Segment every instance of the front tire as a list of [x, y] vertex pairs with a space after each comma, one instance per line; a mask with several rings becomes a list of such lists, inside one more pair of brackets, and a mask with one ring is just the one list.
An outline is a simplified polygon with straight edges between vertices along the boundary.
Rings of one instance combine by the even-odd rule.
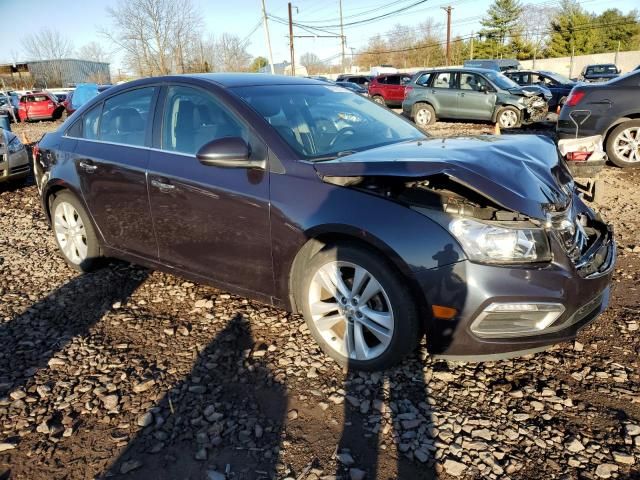
[[386, 106], [386, 103], [383, 97], [379, 95], [376, 95], [372, 97], [372, 99], [374, 102], [383, 106]]
[[368, 249], [348, 244], [340, 244], [326, 247], [311, 258], [304, 268], [300, 300], [305, 319], [312, 335], [325, 353], [342, 365], [357, 370], [373, 371], [388, 368], [398, 363], [417, 346], [420, 332], [415, 302], [407, 290], [406, 283], [390, 264]]
[[56, 195], [51, 207], [51, 218], [56, 241], [64, 259], [70, 267], [80, 272], [87, 272], [94, 269], [100, 256], [100, 249], [98, 240], [90, 218], [81, 203], [71, 192], [64, 191]]
[[512, 128], [518, 128], [521, 123], [520, 112], [517, 108], [508, 106], [501, 108], [497, 115], [497, 122], [501, 128], [505, 129]]
[[622, 168], [633, 167], [640, 167], [640, 120], [630, 120], [622, 123], [613, 130], [608, 137], [606, 145], [606, 151], [609, 158], [615, 165]]

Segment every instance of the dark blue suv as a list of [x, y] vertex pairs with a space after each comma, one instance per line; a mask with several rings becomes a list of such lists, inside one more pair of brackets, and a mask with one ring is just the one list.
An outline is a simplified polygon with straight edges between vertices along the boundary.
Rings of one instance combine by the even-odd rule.
[[553, 110], [563, 105], [571, 90], [578, 83], [554, 72], [537, 70], [520, 70], [505, 72], [505, 75], [514, 81], [519, 85], [524, 87], [529, 86], [541, 86], [545, 87], [552, 93], [552, 97], [549, 103], [549, 109]]

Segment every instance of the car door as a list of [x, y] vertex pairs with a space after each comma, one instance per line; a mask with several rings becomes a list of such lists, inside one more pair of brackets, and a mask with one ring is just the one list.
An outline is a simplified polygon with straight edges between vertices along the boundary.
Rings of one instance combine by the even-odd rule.
[[149, 209], [146, 174], [151, 138], [151, 127], [154, 108], [159, 87], [147, 86], [116, 94], [86, 111], [73, 127], [78, 140], [73, 154], [83, 196], [91, 214], [107, 245], [112, 248], [143, 257], [157, 259], [157, 248]]
[[548, 104], [551, 106], [555, 106], [559, 104], [562, 97], [566, 94], [564, 90], [560, 84], [550, 77], [542, 74], [532, 73], [531, 77], [532, 79], [532, 84], [542, 86], [548, 88], [552, 94], [552, 97]]
[[155, 143], [157, 148], [150, 160], [148, 177], [150, 203], [159, 250], [160, 260], [171, 267], [207, 278], [219, 283], [269, 295], [273, 293], [273, 278], [269, 218], [269, 171], [244, 168], [225, 168], [201, 164], [195, 155], [201, 146], [213, 140], [225, 137], [241, 137], [249, 144], [252, 158], [266, 158], [267, 150], [261, 140], [213, 93], [191, 85], [173, 84], [165, 87], [163, 111], [158, 121]]
[[456, 72], [448, 71], [434, 73], [431, 83], [431, 87], [429, 91], [430, 95], [433, 99], [434, 107], [438, 116], [443, 117], [456, 118], [457, 113], [458, 93], [456, 86]]
[[496, 100], [496, 95], [492, 87], [486, 79], [480, 75], [472, 72], [459, 72], [459, 96], [457, 108], [457, 114], [458, 118], [462, 118], [478, 120], [491, 120]]
[[404, 95], [404, 87], [401, 83], [401, 75], [388, 75], [386, 78], [386, 88], [385, 86], [386, 93], [385, 97], [387, 100], [395, 103], [402, 102]]

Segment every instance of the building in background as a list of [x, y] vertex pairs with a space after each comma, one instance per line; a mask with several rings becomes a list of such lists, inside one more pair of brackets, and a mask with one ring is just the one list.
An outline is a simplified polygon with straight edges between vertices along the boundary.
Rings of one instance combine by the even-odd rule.
[[77, 59], [57, 59], [53, 60], [42, 60], [0, 64], [0, 76], [8, 87], [19, 89], [63, 87], [86, 82], [101, 84], [111, 83], [109, 63]]

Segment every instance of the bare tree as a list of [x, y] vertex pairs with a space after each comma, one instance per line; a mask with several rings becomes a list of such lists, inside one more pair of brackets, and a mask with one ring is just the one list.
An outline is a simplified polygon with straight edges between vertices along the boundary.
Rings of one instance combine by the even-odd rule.
[[162, 75], [177, 71], [186, 71], [192, 59], [186, 57], [195, 55], [197, 40], [199, 39], [202, 22], [200, 12], [196, 10], [190, 0], [119, 0], [116, 6], [107, 8], [107, 13], [111, 18], [115, 27], [113, 31], [103, 31], [104, 35], [125, 52], [125, 61], [131, 69], [140, 75]]
[[315, 53], [307, 52], [300, 57], [300, 64], [306, 68], [308, 74], [313, 75], [320, 73], [326, 70], [326, 66], [319, 57]]
[[246, 44], [242, 42], [238, 36], [228, 33], [223, 33], [218, 39], [212, 38], [209, 41], [209, 57], [215, 71], [248, 71], [250, 66], [251, 56], [246, 49]]
[[78, 51], [78, 57], [83, 60], [88, 60], [98, 62], [109, 62], [110, 56], [104, 49], [101, 44], [95, 41], [91, 41], [91, 42], [81, 47]]
[[62, 59], [72, 56], [74, 50], [72, 42], [57, 30], [45, 28], [24, 38], [22, 44], [25, 54], [29, 60], [54, 60], [39, 69], [38, 78], [34, 78], [35, 83], [51, 87], [58, 86], [62, 86]]
[[73, 54], [74, 48], [72, 42], [57, 30], [48, 28], [44, 28], [30, 35], [23, 39], [23, 49], [29, 60], [45, 60], [60, 59], [69, 57]]

